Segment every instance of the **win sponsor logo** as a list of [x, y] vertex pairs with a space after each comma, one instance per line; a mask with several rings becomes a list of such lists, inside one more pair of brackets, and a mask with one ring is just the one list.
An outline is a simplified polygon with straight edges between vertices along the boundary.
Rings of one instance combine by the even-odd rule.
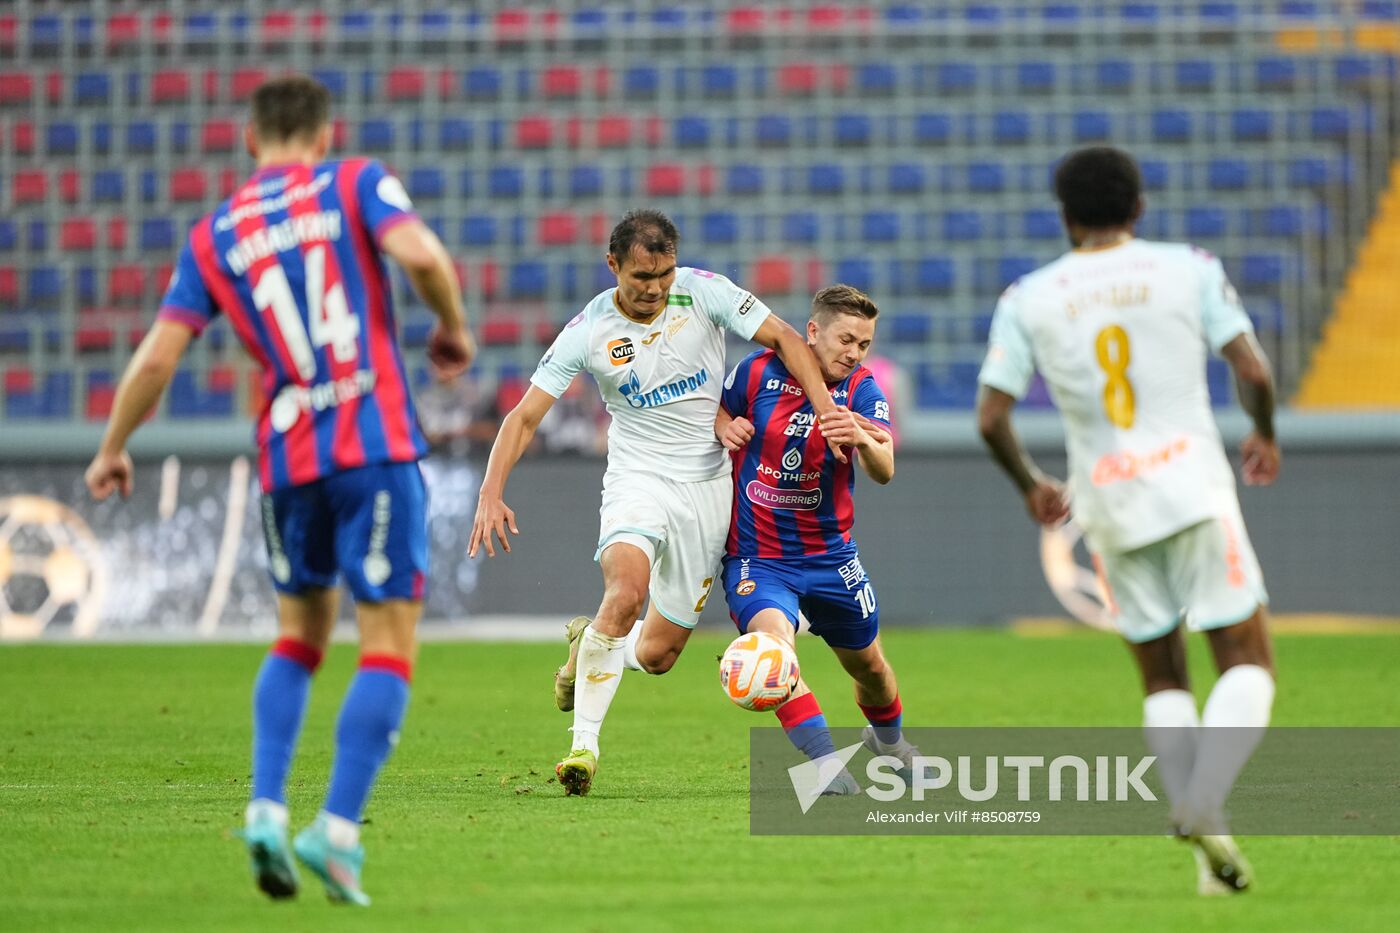
[[642, 409], [652, 408], [679, 400], [696, 392], [711, 380], [707, 369], [703, 368], [692, 375], [675, 380], [649, 390], [643, 388], [635, 370], [619, 387], [619, 391], [631, 408]]
[[610, 341], [607, 346], [608, 354], [611, 365], [616, 366], [621, 366], [632, 362], [635, 356], [635, 346], [630, 338], [626, 337]]

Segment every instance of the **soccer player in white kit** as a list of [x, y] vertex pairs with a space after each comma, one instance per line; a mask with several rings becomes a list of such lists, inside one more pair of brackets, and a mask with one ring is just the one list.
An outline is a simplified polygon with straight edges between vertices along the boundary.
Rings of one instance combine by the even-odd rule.
[[[1275, 687], [1262, 576], [1242, 520], [1233, 477], [1210, 407], [1205, 371], [1206, 347], [1222, 356], [1234, 371], [1241, 404], [1255, 427], [1242, 443], [1244, 482], [1267, 486], [1277, 477], [1281, 456], [1273, 434], [1273, 378], [1248, 318], [1216, 257], [1188, 245], [1135, 240], [1132, 230], [1143, 208], [1139, 170], [1129, 155], [1107, 146], [1074, 151], [1056, 171], [1055, 186], [1072, 251], [1019, 280], [1003, 293], [994, 315], [978, 401], [978, 429], [999, 464], [1017, 485], [1034, 520], [1054, 525], [1072, 511], [1100, 568], [1120, 632], [1130, 645], [1143, 676], [1145, 734], [1158, 763], [1178, 834], [1193, 845], [1200, 871], [1200, 893], [1244, 891], [1252, 874], [1224, 826], [1224, 800], [1268, 723]], [[1065, 425], [1070, 475], [1068, 491], [1036, 468], [1011, 427], [1010, 412], [1039, 369]], [[1187, 679], [1181, 624], [1207, 634], [1220, 675], [1200, 716]]]
[[[611, 417], [597, 558], [604, 577], [604, 596], [593, 621], [581, 616], [569, 624], [570, 657], [555, 679], [559, 708], [574, 711], [572, 749], [555, 769], [567, 795], [587, 794], [597, 768], [598, 734], [625, 667], [661, 675], [672, 667], [700, 616], [715, 580], [729, 529], [731, 505], [730, 460], [713, 431], [725, 370], [725, 329], [776, 351], [811, 400], [820, 420], [838, 413], [807, 341], [754, 296], [720, 275], [675, 264], [678, 234], [670, 219], [656, 210], [630, 211], [611, 233], [607, 262], [619, 285], [596, 296], [562, 331], [539, 364], [524, 398], [503, 420], [483, 479], [469, 547], [470, 557], [482, 546], [494, 557], [493, 534], [509, 552], [508, 531], [517, 535], [513, 512], [502, 500], [505, 481], [547, 411], [580, 372], [592, 373]], [[650, 595], [650, 604], [642, 624], [636, 623]]]

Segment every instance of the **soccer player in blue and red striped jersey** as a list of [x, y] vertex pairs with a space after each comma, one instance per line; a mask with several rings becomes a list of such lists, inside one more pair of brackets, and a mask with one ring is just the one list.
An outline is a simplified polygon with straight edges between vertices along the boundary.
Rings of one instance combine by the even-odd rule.
[[[806, 334], [839, 412], [819, 420], [779, 359], [770, 351], [759, 351], [743, 359], [727, 377], [715, 430], [734, 461], [734, 507], [723, 570], [723, 585], [731, 616], [741, 632], [766, 631], [793, 644], [800, 611], [808, 618], [812, 632], [825, 640], [854, 681], [856, 700], [870, 724], [863, 739], [876, 754], [895, 756], [908, 768], [915, 750], [901, 735], [902, 710], [895, 677], [878, 639], [878, 604], [852, 535], [855, 462], [877, 483], [887, 484], [895, 473], [888, 401], [869, 370], [861, 365], [873, 341], [878, 307], [853, 286], [833, 285], [815, 294]], [[802, 682], [776, 713], [793, 744], [813, 760], [835, 751], [818, 701]], [[859, 788], [845, 771], [826, 792], [855, 793]], [[827, 442], [852, 450], [856, 456], [838, 461]]]
[[163, 393], [191, 340], [222, 313], [263, 373], [264, 404], [256, 429], [268, 563], [279, 598], [279, 637], [262, 666], [254, 688], [253, 786], [245, 833], [258, 886], [273, 898], [292, 896], [298, 887], [287, 843], [286, 781], [313, 678], [337, 617], [339, 575], [344, 573], [358, 607], [362, 654], [339, 715], [334, 766], [323, 810], [293, 844], [297, 856], [322, 879], [332, 901], [369, 904], [358, 883], [363, 854], [358, 828], [371, 788], [397, 737], [407, 701], [427, 567], [425, 488], [417, 462], [425, 453], [397, 341], [385, 255], [399, 264], [440, 321], [429, 339], [428, 358], [443, 375], [461, 374], [474, 356], [455, 270], [441, 242], [416, 215], [401, 183], [377, 162], [362, 159], [326, 160], [331, 140], [328, 92], [311, 78], [288, 75], [258, 87], [244, 139], [259, 168], [229, 199], [193, 226], [153, 326], [122, 377], [102, 444], [87, 472], [87, 485], [97, 498], [132, 490], [132, 462], [124, 450], [129, 437]]

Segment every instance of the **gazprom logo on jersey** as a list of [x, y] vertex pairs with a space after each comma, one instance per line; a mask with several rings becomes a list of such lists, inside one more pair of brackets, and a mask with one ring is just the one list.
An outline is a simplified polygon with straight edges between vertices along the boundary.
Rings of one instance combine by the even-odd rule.
[[[748, 483], [745, 489], [747, 497], [756, 504], [777, 510], [811, 511], [816, 509], [822, 501], [822, 492], [821, 488], [805, 489], [781, 489], [770, 486], [757, 480], [753, 480]], [[773, 472], [770, 467], [767, 472]]]
[[708, 383], [710, 378], [707, 369], [702, 369], [693, 374], [650, 390], [643, 390], [640, 380], [634, 370], [619, 387], [619, 391], [632, 408], [645, 409], [663, 405], [680, 399], [695, 392]]
[[292, 428], [304, 410], [318, 412], [330, 409], [372, 393], [377, 383], [377, 373], [372, 370], [358, 370], [352, 374], [330, 382], [321, 383], [308, 387], [288, 384], [278, 394], [271, 405], [269, 415], [272, 428], [279, 433], [284, 433]]

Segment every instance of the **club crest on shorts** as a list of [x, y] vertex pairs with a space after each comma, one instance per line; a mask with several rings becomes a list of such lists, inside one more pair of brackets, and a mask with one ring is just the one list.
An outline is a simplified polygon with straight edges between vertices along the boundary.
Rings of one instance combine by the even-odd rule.
[[754, 580], [750, 579], [742, 579], [736, 586], [734, 592], [739, 596], [747, 596], [753, 593], [756, 588], [756, 584]]

